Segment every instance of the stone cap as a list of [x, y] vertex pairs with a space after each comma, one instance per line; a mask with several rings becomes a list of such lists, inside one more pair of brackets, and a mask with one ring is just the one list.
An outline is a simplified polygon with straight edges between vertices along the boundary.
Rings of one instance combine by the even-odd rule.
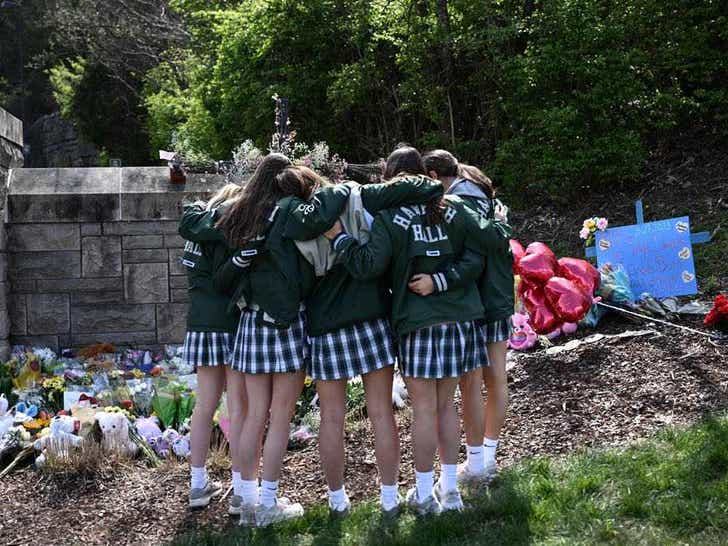
[[23, 126], [22, 121], [11, 114], [7, 111], [0, 107], [0, 138], [3, 138], [22, 147], [23, 145]]
[[170, 184], [168, 167], [125, 167], [121, 168], [73, 168], [13, 169], [9, 174], [6, 213], [6, 223], [68, 222], [93, 222], [175, 220], [179, 218], [182, 204], [200, 199], [205, 199], [225, 184], [225, 176], [213, 174], [188, 174], [186, 184]]

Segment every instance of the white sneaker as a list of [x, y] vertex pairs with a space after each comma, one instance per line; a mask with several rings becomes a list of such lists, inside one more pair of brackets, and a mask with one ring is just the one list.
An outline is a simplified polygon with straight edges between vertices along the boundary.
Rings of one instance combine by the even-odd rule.
[[441, 481], [438, 480], [434, 489], [434, 495], [441, 505], [443, 511], [461, 511], [465, 508], [460, 493], [457, 489], [458, 488], [447, 491], [443, 490]]
[[343, 518], [348, 516], [350, 512], [351, 503], [349, 498], [347, 495], [346, 498], [345, 503], [341, 506], [336, 507], [332, 505], [331, 499], [329, 499], [329, 507], [330, 515], [334, 518]]
[[262, 504], [258, 504], [255, 509], [255, 523], [257, 527], [266, 527], [272, 524], [287, 520], [294, 519], [303, 516], [304, 510], [301, 504], [297, 503], [292, 503], [286, 498], [279, 498], [273, 506], [268, 507]]
[[432, 515], [439, 515], [442, 511], [442, 507], [437, 498], [433, 495], [429, 496], [428, 498], [421, 501], [418, 497], [416, 487], [412, 487], [407, 494], [406, 501], [409, 508], [413, 510], [417, 514], [421, 516]]
[[208, 481], [204, 488], [195, 488], [190, 491], [189, 498], [189, 508], [202, 508], [208, 506], [212, 498], [222, 493], [222, 487], [218, 482]]
[[257, 506], [254, 504], [248, 504], [244, 503], [241, 498], [240, 513], [239, 511], [240, 516], [239, 525], [245, 527], [256, 527], [256, 512]]
[[242, 497], [237, 495], [232, 494], [229, 501], [228, 514], [231, 515], [240, 515], [242, 508]]
[[495, 463], [488, 464], [481, 472], [476, 472], [472, 471], [467, 463], [458, 464], [457, 477], [457, 481], [459, 485], [479, 487], [485, 485], [495, 477], [497, 469]]
[[386, 508], [383, 504], [381, 507], [383, 516], [387, 519], [391, 520], [396, 519], [400, 515], [402, 507], [404, 500], [401, 495], [397, 494], [397, 499], [396, 504], [389, 508]]

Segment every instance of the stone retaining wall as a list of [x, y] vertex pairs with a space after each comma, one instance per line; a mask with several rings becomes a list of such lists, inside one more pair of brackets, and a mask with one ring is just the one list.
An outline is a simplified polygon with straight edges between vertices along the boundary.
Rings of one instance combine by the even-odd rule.
[[[5, 201], [7, 190], [6, 182], [9, 170], [23, 165], [23, 129], [22, 122], [0, 107], [0, 214], [4, 214]], [[7, 269], [6, 236], [4, 225], [0, 224], [0, 359], [3, 363], [8, 356], [10, 348], [9, 341], [9, 323]]]
[[215, 175], [189, 175], [185, 185], [171, 185], [167, 167], [132, 168], [15, 169], [10, 172], [6, 213], [8, 240], [8, 276], [10, 287], [8, 301], [11, 343], [48, 346], [55, 349], [81, 346], [97, 342], [144, 347], [181, 342], [184, 336], [187, 307], [186, 274], [179, 261], [184, 242], [177, 234], [177, 224], [183, 203], [205, 198], [224, 184], [223, 177]]

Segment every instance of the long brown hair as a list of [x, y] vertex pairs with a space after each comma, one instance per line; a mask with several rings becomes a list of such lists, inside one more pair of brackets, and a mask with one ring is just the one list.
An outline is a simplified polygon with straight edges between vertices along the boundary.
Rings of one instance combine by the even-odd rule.
[[271, 153], [263, 159], [245, 186], [239, 199], [227, 209], [217, 225], [223, 232], [229, 245], [234, 248], [240, 248], [247, 242], [257, 237], [264, 231], [265, 223], [279, 199], [285, 197], [276, 181], [276, 177], [286, 168], [291, 166], [291, 162], [286, 156], [276, 153]]
[[[386, 161], [383, 177], [384, 181], [394, 181], [398, 178], [410, 175], [419, 176], [428, 176], [423, 159], [419, 151], [413, 147], [409, 146], [402, 146], [394, 150], [389, 156]], [[445, 203], [442, 197], [437, 197], [426, 203], [426, 220], [429, 225], [437, 224], [442, 222], [444, 217]]]
[[469, 180], [478, 185], [489, 198], [494, 199], [495, 197], [495, 191], [494, 186], [490, 178], [485, 175], [479, 168], [471, 165], [461, 163], [459, 166], [460, 176]]
[[295, 196], [301, 199], [308, 200], [313, 192], [319, 188], [325, 186], [330, 185], [327, 180], [308, 167], [302, 166], [289, 166], [276, 176], [276, 182], [281, 192], [287, 196]]

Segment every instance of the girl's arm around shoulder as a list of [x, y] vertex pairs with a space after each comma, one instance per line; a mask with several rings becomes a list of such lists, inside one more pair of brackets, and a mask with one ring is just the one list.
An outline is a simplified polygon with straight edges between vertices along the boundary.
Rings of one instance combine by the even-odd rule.
[[196, 203], [184, 207], [184, 211], [179, 224], [178, 231], [179, 235], [186, 240], [197, 243], [214, 242], [224, 242], [224, 235], [214, 227], [219, 217], [218, 209], [207, 210], [203, 205]]
[[359, 280], [366, 280], [376, 278], [385, 273], [391, 261], [393, 253], [393, 240], [392, 235], [381, 212], [375, 219], [371, 230], [369, 243], [360, 245], [355, 239], [339, 229], [338, 235], [331, 230], [325, 234], [332, 240], [332, 247], [337, 255], [348, 271], [353, 277]]
[[230, 295], [234, 292], [243, 276], [248, 273], [252, 264], [254, 259], [260, 254], [265, 239], [262, 237], [254, 241], [249, 242], [244, 248], [232, 251], [227, 251], [227, 259], [217, 263], [213, 276], [213, 285], [216, 291], [221, 293]]
[[340, 184], [333, 186], [327, 186], [316, 191], [308, 201], [293, 197], [283, 235], [287, 238], [297, 240], [308, 240], [316, 238], [332, 227], [341, 214], [348, 201], [351, 189], [348, 185]]
[[382, 210], [408, 204], [423, 204], [443, 195], [444, 189], [441, 182], [422, 176], [409, 176], [390, 183], [369, 184], [361, 187], [362, 202], [364, 206], [372, 215]]

